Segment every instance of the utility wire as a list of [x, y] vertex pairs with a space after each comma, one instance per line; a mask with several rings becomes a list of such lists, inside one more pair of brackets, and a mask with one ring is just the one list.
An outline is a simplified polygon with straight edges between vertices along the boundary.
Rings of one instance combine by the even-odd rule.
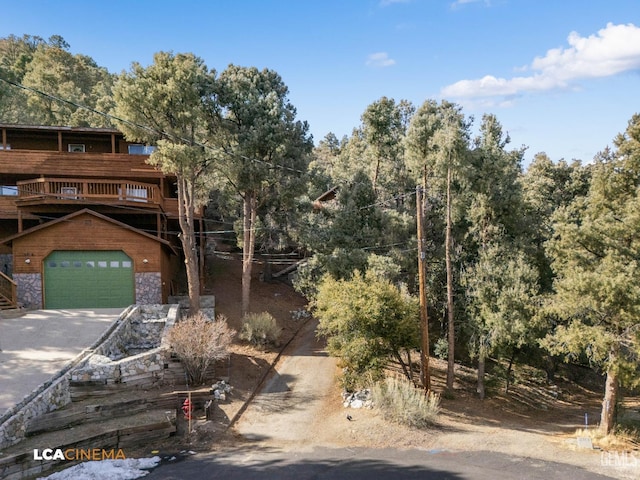
[[[83, 109], [113, 121], [121, 123], [172, 139], [189, 144], [193, 142], [165, 131], [159, 131], [150, 127], [78, 103], [43, 91], [29, 86], [0, 77], [0, 80], [16, 88], [31, 92], [49, 99], [72, 106], [76, 108]], [[406, 198], [416, 194], [415, 189], [411, 191], [397, 194], [388, 199], [383, 200], [358, 208], [359, 211], [387, 205], [391, 202]], [[146, 209], [109, 203], [83, 200], [79, 200], [83, 205], [106, 206], [142, 213], [151, 213]], [[306, 175], [310, 174], [308, 172], [250, 157], [239, 155], [241, 159], [266, 165], [272, 168], [279, 168]], [[220, 147], [215, 147], [197, 140], [195, 144], [201, 148], [220, 153], [230, 154]], [[235, 233], [235, 230], [217, 230], [213, 231], [200, 232], [207, 234], [214, 234]], [[267, 230], [267, 227], [257, 227], [251, 230]], [[171, 231], [164, 234], [178, 235], [180, 232]], [[384, 248], [377, 246], [362, 247], [368, 249]], [[140, 230], [149, 233], [156, 233], [156, 230]], [[57, 219], [54, 217], [38, 216], [42, 218]], [[298, 227], [306, 227], [306, 225], [297, 224]], [[55, 197], [60, 196], [55, 194], [48, 195]]]
[[[117, 123], [122, 123], [148, 132], [156, 135], [159, 134], [163, 137], [178, 141], [184, 144], [189, 145], [194, 144], [201, 148], [218, 153], [221, 152], [226, 155], [231, 155], [221, 147], [215, 147], [200, 141], [195, 141], [161, 130], [154, 129], [146, 125], [144, 125], [104, 112], [52, 94], [47, 93], [41, 90], [31, 87], [0, 77], [0, 80], [14, 87], [28, 91], [52, 100], [85, 110], [106, 118]], [[244, 160], [263, 164], [274, 168], [278, 168], [302, 174], [307, 174], [307, 172], [284, 165], [275, 164], [267, 161], [249, 157], [242, 155], [233, 154]]]

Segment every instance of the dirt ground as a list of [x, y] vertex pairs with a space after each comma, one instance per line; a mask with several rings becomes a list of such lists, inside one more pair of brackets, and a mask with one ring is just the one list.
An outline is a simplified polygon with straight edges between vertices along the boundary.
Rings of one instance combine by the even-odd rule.
[[[579, 384], [560, 377], [553, 385], [542, 378], [536, 380], [524, 375], [521, 367], [516, 367], [516, 378], [509, 394], [504, 394], [501, 381], [489, 378], [489, 396], [482, 402], [475, 395], [475, 371], [457, 365], [455, 395], [441, 398], [441, 412], [437, 426], [427, 430], [418, 430], [387, 422], [376, 409], [344, 409], [338, 383], [334, 381], [323, 401], [319, 411], [310, 422], [308, 438], [290, 445], [280, 444], [278, 448], [290, 449], [311, 448], [317, 446], [340, 447], [381, 447], [490, 451], [578, 465], [607, 475], [618, 474], [601, 468], [601, 451], [581, 449], [576, 444], [576, 430], [584, 425], [586, 414], [592, 430], [599, 419], [601, 395], [601, 381], [588, 376]], [[235, 431], [234, 426], [245, 405], [259, 385], [264, 382], [272, 364], [277, 361], [280, 350], [295, 347], [295, 336], [311, 319], [294, 319], [290, 312], [304, 308], [306, 301], [283, 282], [265, 283], [259, 280], [260, 266], [255, 265], [251, 309], [256, 312], [267, 311], [275, 316], [282, 328], [281, 346], [265, 352], [237, 340], [233, 346], [229, 363], [218, 367], [219, 376], [227, 377], [234, 390], [227, 400], [218, 404], [213, 421], [206, 421], [198, 410], [189, 436], [185, 425], [179, 426], [179, 435], [171, 442], [200, 452], [221, 449], [249, 442]], [[217, 312], [226, 315], [231, 326], [240, 329], [240, 261], [217, 259], [210, 267], [209, 291], [216, 296]], [[443, 393], [446, 373], [446, 362], [433, 358], [431, 364], [433, 391]], [[638, 398], [626, 398], [629, 410], [639, 409]], [[639, 471], [634, 469], [628, 477], [623, 471], [618, 478], [632, 478]], [[622, 446], [625, 450], [638, 449], [633, 443]], [[353, 417], [353, 422], [346, 419], [347, 412]]]

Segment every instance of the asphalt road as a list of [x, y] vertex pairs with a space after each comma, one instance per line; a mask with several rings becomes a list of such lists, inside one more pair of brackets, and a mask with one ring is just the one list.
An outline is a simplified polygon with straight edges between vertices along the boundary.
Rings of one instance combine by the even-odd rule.
[[246, 480], [256, 479], [335, 480], [396, 480], [400, 479], [445, 480], [492, 480], [496, 479], [559, 480], [578, 479], [589, 480], [618, 478], [612, 468], [611, 477], [598, 475], [574, 466], [525, 458], [509, 456], [492, 452], [463, 452], [381, 449], [316, 449], [306, 452], [286, 452], [246, 446], [235, 450], [203, 454], [198, 454], [182, 460], [165, 461], [145, 478], [149, 480], [205, 479]]

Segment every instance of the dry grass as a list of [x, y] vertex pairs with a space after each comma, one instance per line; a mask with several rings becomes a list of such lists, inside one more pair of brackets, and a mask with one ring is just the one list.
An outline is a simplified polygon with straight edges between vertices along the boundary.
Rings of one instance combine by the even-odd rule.
[[281, 330], [278, 326], [275, 318], [268, 312], [252, 313], [246, 315], [243, 319], [242, 329], [240, 334], [240, 338], [256, 346], [265, 347], [269, 345], [277, 345]]
[[440, 409], [440, 396], [429, 391], [426, 396], [423, 390], [415, 388], [413, 384], [404, 378], [396, 377], [387, 377], [384, 381], [377, 383], [372, 390], [374, 404], [381, 409], [385, 418], [394, 422], [417, 428], [424, 428], [434, 424]]
[[604, 434], [599, 428], [583, 429], [577, 429], [575, 433], [575, 437], [584, 437], [591, 438], [593, 445], [605, 451], [625, 451], [636, 450], [640, 448], [640, 439], [638, 430], [618, 426], [614, 431], [608, 434]]

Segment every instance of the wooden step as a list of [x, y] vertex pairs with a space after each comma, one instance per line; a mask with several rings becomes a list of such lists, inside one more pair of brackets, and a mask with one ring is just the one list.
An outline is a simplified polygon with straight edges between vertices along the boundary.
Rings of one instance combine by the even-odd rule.
[[34, 460], [34, 449], [41, 450], [45, 448], [60, 449], [64, 451], [68, 449], [79, 450], [99, 449], [103, 450], [122, 449], [125, 456], [127, 448], [142, 445], [167, 438], [176, 432], [176, 410], [167, 410], [159, 409], [148, 411], [134, 415], [81, 425], [66, 430], [45, 433], [32, 437], [27, 438], [18, 444], [5, 449], [0, 454], [0, 478], [8, 480], [15, 480], [38, 475], [44, 471], [63, 465], [67, 467], [79, 462], [74, 461], [46, 460]]
[[101, 398], [92, 398], [88, 400], [73, 403], [64, 408], [34, 418], [29, 421], [26, 428], [26, 436], [33, 436], [41, 433], [65, 429], [77, 425], [95, 422], [99, 422], [112, 418], [118, 418], [133, 415], [155, 409], [176, 409], [180, 407], [180, 400], [177, 393], [160, 393], [152, 391], [145, 391], [134, 394], [119, 394]]

